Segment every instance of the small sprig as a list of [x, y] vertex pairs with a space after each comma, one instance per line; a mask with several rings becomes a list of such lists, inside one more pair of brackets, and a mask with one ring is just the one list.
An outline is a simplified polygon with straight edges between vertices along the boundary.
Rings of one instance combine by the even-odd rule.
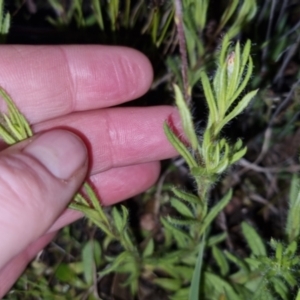
[[28, 122], [21, 112], [17, 108], [11, 98], [4, 89], [0, 88], [0, 95], [4, 100], [7, 106], [7, 113], [0, 112], [0, 117], [5, 121], [0, 123], [0, 136], [8, 146], [30, 137], [33, 135], [32, 131]]
[[241, 95], [249, 80], [253, 69], [253, 64], [250, 55], [251, 42], [248, 40], [242, 50], [238, 41], [233, 50], [228, 35], [226, 35], [223, 40], [222, 46], [219, 55], [218, 68], [212, 82], [211, 83], [208, 76], [203, 70], [200, 76], [209, 111], [208, 121], [202, 139], [197, 138], [190, 111], [178, 86], [174, 85], [176, 103], [179, 109], [185, 135], [188, 140], [192, 151], [186, 147], [172, 131], [169, 126], [165, 123], [165, 132], [169, 140], [181, 155], [185, 158], [198, 185], [198, 189], [200, 197], [206, 200], [206, 194], [210, 187], [221, 173], [246, 154], [246, 147], [243, 147], [241, 139], [237, 140], [235, 144], [230, 145], [225, 138], [221, 136], [221, 131], [228, 123], [245, 109], [257, 92], [257, 90], [252, 91], [241, 97]]

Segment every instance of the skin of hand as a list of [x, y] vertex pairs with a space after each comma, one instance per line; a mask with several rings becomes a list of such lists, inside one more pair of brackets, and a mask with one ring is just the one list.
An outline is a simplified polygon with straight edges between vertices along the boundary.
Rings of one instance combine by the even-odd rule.
[[[152, 68], [146, 57], [135, 50], [123, 47], [93, 46], [0, 46], [0, 84], [10, 95], [17, 106], [30, 122], [35, 133], [34, 137], [9, 147], [2, 147], [0, 154], [0, 233], [1, 240], [0, 255], [0, 299], [9, 290], [35, 255], [51, 241], [59, 229], [81, 217], [81, 213], [66, 208], [72, 197], [87, 177], [91, 180], [104, 205], [110, 205], [140, 193], [154, 184], [158, 177], [160, 169], [159, 161], [176, 155], [175, 151], [166, 138], [163, 131], [163, 122], [171, 115], [173, 120], [179, 120], [175, 108], [165, 106], [141, 108], [133, 107], [112, 107], [142, 96], [148, 89], [152, 81]], [[0, 106], [1, 111], [6, 108]]]

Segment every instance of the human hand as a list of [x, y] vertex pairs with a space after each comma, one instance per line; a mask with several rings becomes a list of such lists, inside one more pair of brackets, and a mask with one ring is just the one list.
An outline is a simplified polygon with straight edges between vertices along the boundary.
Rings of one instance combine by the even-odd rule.
[[0, 256], [0, 298], [4, 295], [20, 275], [28, 263], [54, 236], [57, 230], [82, 216], [79, 212], [65, 209], [67, 205], [84, 180], [88, 169], [87, 153], [89, 153], [89, 169], [88, 174], [103, 204], [108, 205], [118, 202], [144, 191], [156, 181], [160, 170], [159, 160], [174, 156], [176, 152], [168, 142], [163, 131], [163, 121], [171, 114], [176, 114], [174, 109], [166, 106], [142, 108], [131, 108], [111, 107], [139, 97], [148, 90], [152, 80], [152, 69], [147, 59], [135, 50], [119, 47], [93, 46], [38, 46], [0, 46], [0, 84], [11, 96], [17, 106], [29, 121], [36, 135], [30, 139], [19, 143], [0, 152], [0, 235], [1, 239]]

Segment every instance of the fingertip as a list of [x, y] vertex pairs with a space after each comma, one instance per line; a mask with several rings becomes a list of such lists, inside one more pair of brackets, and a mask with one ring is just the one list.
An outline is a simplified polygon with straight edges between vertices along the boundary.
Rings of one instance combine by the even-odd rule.
[[132, 73], [132, 77], [133, 77], [137, 80], [133, 80], [133, 84], [132, 86], [136, 88], [138, 85], [138, 89], [134, 90], [133, 91], [132, 98], [137, 98], [145, 94], [149, 89], [153, 81], [153, 75], [154, 77], [152, 65], [149, 59], [144, 54], [137, 50], [130, 48], [125, 48], [124, 46], [123, 50], [126, 51], [126, 55], [130, 61], [129, 67], [130, 66]]
[[160, 162], [156, 161], [147, 163], [116, 168], [111, 169], [102, 173], [97, 174], [91, 177], [91, 180], [94, 186], [97, 193], [100, 198], [103, 205], [111, 205], [122, 201], [128, 199], [141, 193], [145, 191], [155, 184], [159, 176], [160, 172]]
[[[89, 46], [60, 46], [65, 56], [69, 66], [73, 92], [76, 90], [74, 95], [73, 110], [84, 110], [98, 107], [98, 108], [111, 106], [135, 99], [141, 96], [150, 88], [153, 78], [153, 72], [151, 64], [149, 60], [145, 55], [138, 51], [127, 47], [113, 46], [98, 46], [93, 45]], [[94, 99], [100, 99], [97, 103]]]

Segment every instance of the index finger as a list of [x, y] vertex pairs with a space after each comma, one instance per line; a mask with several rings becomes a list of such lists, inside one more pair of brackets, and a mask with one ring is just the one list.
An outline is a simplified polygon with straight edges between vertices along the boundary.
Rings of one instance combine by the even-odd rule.
[[145, 93], [150, 86], [153, 74], [150, 63], [146, 57], [138, 51], [124, 47], [90, 45], [80, 46], [28, 46], [19, 45], [15, 46], [0, 46], [0, 86], [5, 89], [22, 112], [31, 123], [40, 122], [73, 112], [112, 106], [137, 98]]

